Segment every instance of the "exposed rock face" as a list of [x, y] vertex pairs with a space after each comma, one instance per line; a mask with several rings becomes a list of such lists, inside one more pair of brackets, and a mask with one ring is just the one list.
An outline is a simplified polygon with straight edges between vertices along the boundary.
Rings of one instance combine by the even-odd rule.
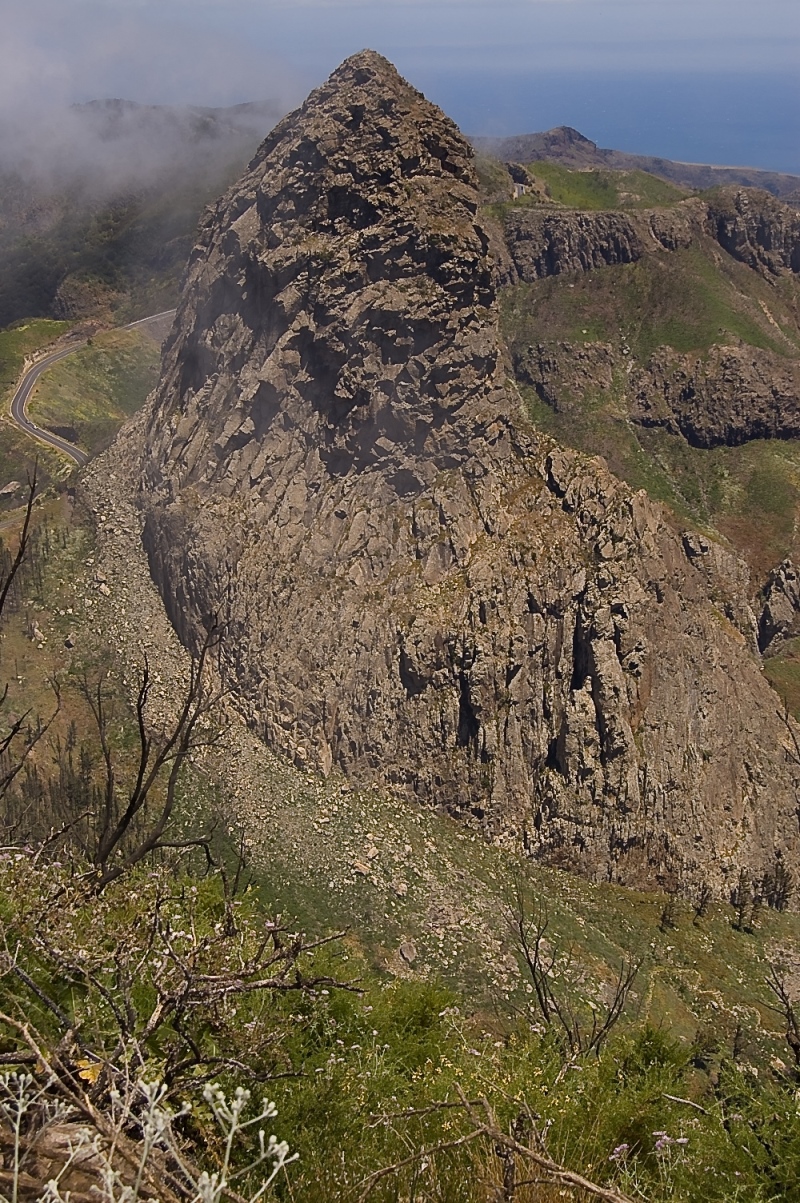
[[800, 272], [800, 213], [765, 192], [753, 189], [724, 189], [708, 204], [708, 228], [719, 244], [735, 258], [764, 274], [776, 275], [786, 270]]
[[642, 367], [608, 343], [592, 342], [577, 344], [562, 341], [513, 348], [511, 361], [518, 381], [534, 388], [539, 398], [558, 412], [582, 411], [587, 397], [620, 388], [630, 419], [643, 426], [660, 426], [698, 447], [734, 446], [753, 439], [800, 437], [800, 362], [761, 349], [744, 346], [715, 346], [706, 352], [682, 355], [667, 347], [659, 347]]
[[764, 604], [759, 620], [759, 646], [765, 655], [775, 654], [783, 640], [797, 635], [800, 630], [800, 578], [791, 560], [785, 560], [771, 572], [763, 592]]
[[638, 212], [563, 210], [547, 206], [510, 208], [504, 216], [504, 233], [513, 266], [503, 282], [531, 282], [549, 276], [635, 262], [647, 254], [688, 248], [700, 238], [713, 238], [728, 254], [767, 277], [800, 271], [800, 214], [763, 191], [747, 189], [721, 189], [711, 202], [692, 197], [672, 207]]
[[513, 348], [511, 354], [515, 377], [520, 383], [533, 387], [539, 398], [557, 412], [567, 412], [582, 408], [586, 394], [610, 392], [620, 371], [620, 354], [612, 345], [598, 342], [577, 344], [562, 341], [555, 343], [542, 343]]
[[482, 824], [487, 833], [594, 877], [644, 884], [733, 886], [742, 864], [762, 873], [779, 851], [791, 865], [799, 863], [794, 770], [757, 653], [742, 564], [710, 544], [680, 538], [654, 505], [613, 478], [600, 461], [560, 450], [529, 427], [504, 382], [488, 238], [479, 223], [471, 151], [454, 126], [374, 53], [352, 58], [269, 136], [238, 186], [221, 200], [200, 233], [148, 422], [141, 496], [152, 568], [184, 639], [196, 642], [205, 614], [218, 610], [228, 626], [221, 667], [259, 733], [303, 762], [385, 783]]
[[561, 211], [550, 208], [519, 208], [510, 210], [505, 217], [505, 236], [514, 269], [507, 282], [514, 283], [518, 280], [530, 282], [549, 276], [591, 270], [606, 266], [635, 262], [645, 254], [690, 246], [705, 212], [701, 204], [692, 200], [673, 209], [657, 209], [641, 213]]
[[750, 347], [716, 346], [704, 355], [680, 355], [665, 347], [659, 348], [632, 385], [631, 417], [644, 425], [659, 425], [682, 435], [695, 446], [735, 445], [756, 438], [795, 438], [800, 436], [800, 361], [786, 359], [771, 352]]

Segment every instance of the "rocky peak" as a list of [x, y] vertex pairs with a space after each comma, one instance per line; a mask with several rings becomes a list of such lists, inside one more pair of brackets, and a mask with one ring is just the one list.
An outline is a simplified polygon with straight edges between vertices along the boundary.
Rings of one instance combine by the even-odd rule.
[[708, 228], [722, 247], [735, 258], [766, 275], [778, 275], [785, 271], [800, 272], [800, 215], [792, 208], [759, 188], [720, 188], [708, 202]]
[[[226, 474], [235, 479], [248, 467], [257, 443], [280, 410], [302, 426], [328, 468], [339, 474], [385, 461], [401, 447], [413, 449], [427, 479], [460, 451], [464, 432], [454, 436], [450, 424], [468, 408], [472, 416], [501, 409], [497, 339], [477, 316], [492, 309], [494, 296], [487, 237], [476, 220], [477, 200], [471, 150], [453, 123], [410, 87], [381, 55], [366, 50], [347, 60], [299, 109], [281, 122], [262, 145], [244, 178], [208, 218], [193, 256], [160, 394], [169, 404], [197, 399], [212, 422], [196, 426], [181, 454], [189, 479], [217, 487]], [[236, 342], [237, 377], [232, 395], [229, 380], [213, 373], [218, 356], [229, 351]], [[421, 488], [421, 481], [404, 472], [394, 479], [400, 493]], [[209, 280], [208, 264], [222, 269]]]
[[761, 674], [742, 567], [710, 545], [680, 539], [660, 509], [613, 478], [602, 462], [562, 450], [530, 428], [504, 378], [488, 240], [478, 218], [471, 150], [454, 125], [377, 55], [366, 51], [349, 60], [266, 140], [243, 178], [208, 215], [193, 256], [143, 438], [141, 503], [152, 569], [183, 639], [192, 645], [211, 610], [227, 625], [219, 666], [257, 732], [301, 763], [384, 784], [460, 815], [492, 836], [595, 877], [645, 884], [733, 886], [743, 864], [765, 873], [777, 851], [796, 865], [798, 844], [794, 771], [772, 695]]

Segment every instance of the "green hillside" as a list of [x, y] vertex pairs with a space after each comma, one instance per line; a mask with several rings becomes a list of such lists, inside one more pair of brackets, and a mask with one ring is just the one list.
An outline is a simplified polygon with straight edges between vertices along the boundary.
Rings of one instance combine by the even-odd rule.
[[151, 334], [141, 328], [132, 330], [112, 330], [95, 335], [90, 345], [56, 364], [41, 377], [28, 406], [28, 413], [39, 426], [57, 431], [92, 454], [106, 446], [124, 420], [138, 409], [157, 382], [160, 363], [160, 344]]
[[[615, 474], [670, 506], [679, 522], [699, 528], [726, 542], [750, 563], [754, 592], [783, 558], [800, 559], [800, 440], [755, 440], [738, 445], [701, 449], [663, 428], [644, 426], [631, 420], [631, 384], [660, 347], [703, 359], [715, 347], [753, 347], [792, 362], [800, 356], [800, 281], [795, 273], [763, 276], [730, 256], [708, 237], [698, 237], [690, 248], [643, 256], [638, 262], [581, 273], [568, 273], [505, 288], [501, 295], [501, 326], [518, 370], [520, 388], [534, 423], [565, 444], [604, 457]], [[571, 171], [558, 164], [535, 163], [530, 170], [547, 185], [554, 202], [590, 211], [634, 205], [630, 194], [636, 189], [644, 205], [674, 204], [680, 193], [650, 175], [643, 186], [628, 172]], [[800, 717], [800, 658], [793, 640], [765, 663], [765, 672], [784, 704]], [[555, 407], [532, 385], [525, 364], [542, 353], [564, 367]], [[570, 372], [573, 349], [598, 356], [606, 371]], [[490, 211], [494, 217], [509, 207], [494, 205]], [[524, 197], [512, 204], [536, 203], [534, 198]]]
[[678, 201], [687, 195], [686, 190], [643, 171], [635, 171], [571, 170], [555, 162], [538, 161], [527, 166], [533, 179], [545, 184], [552, 200], [561, 205], [589, 210], [622, 209], [636, 209], [668, 204]]
[[[72, 1058], [94, 1106], [104, 1106], [121, 1058], [135, 1055], [147, 1080], [166, 1080], [172, 1107], [191, 1100], [193, 1116], [181, 1129], [183, 1154], [213, 1167], [221, 1149], [201, 1092], [212, 1075], [230, 1096], [236, 1085], [250, 1085], [279, 1104], [273, 1129], [300, 1155], [272, 1196], [302, 1203], [368, 1197], [388, 1202], [406, 1198], [483, 1203], [512, 1182], [520, 1203], [591, 1199], [574, 1174], [633, 1200], [791, 1201], [798, 1181], [795, 1085], [783, 1014], [767, 978], [793, 981], [799, 917], [745, 900], [742, 908], [588, 883], [490, 846], [463, 826], [381, 791], [356, 789], [334, 774], [325, 782], [270, 753], [235, 722], [184, 773], [173, 840], [201, 833], [220, 815], [212, 852], [229, 866], [224, 876], [198, 852], [170, 853], [134, 868], [97, 898], [90, 887], [91, 828], [77, 826], [57, 856], [0, 858], [0, 914], [22, 975], [0, 969], [0, 1012], [25, 1019], [25, 1031], [0, 1026], [0, 1052], [9, 1064], [35, 1038], [40, 1059]], [[121, 635], [120, 591], [141, 569], [109, 557], [78, 510], [70, 520], [53, 506], [41, 514], [20, 604], [4, 616], [4, 663], [16, 665], [11, 700], [23, 694], [43, 715], [52, 710], [52, 679], [60, 679], [62, 710], [47, 739], [58, 758], [38, 753], [22, 784], [2, 801], [3, 815], [29, 824], [59, 797], [58, 822], [77, 817], [88, 781], [102, 781], [103, 763], [82, 681], [102, 679], [113, 717], [109, 745], [123, 793], [135, 772], [137, 735], [128, 697], [144, 661]], [[595, 1050], [588, 1042], [606, 1013], [622, 966], [637, 966], [619, 1018]], [[520, 1114], [536, 1127], [538, 1164], [502, 1144]], [[162, 633], [147, 606], [135, 618], [148, 632], [148, 653], [168, 672]], [[259, 811], [258, 836], [249, 823], [245, 875], [237, 874], [241, 806]], [[245, 955], [270, 959], [266, 985], [250, 996], [240, 985], [250, 970]], [[541, 942], [548, 974], [537, 979], [526, 963], [520, 932]], [[569, 1021], [569, 1031], [536, 1000], [543, 979]], [[230, 981], [230, 1000], [213, 1004], [202, 982]], [[246, 1140], [236, 1147], [236, 1164], [245, 1171], [254, 1149]], [[26, 635], [32, 610], [43, 638], [38, 645]], [[187, 1004], [179, 986], [195, 981]], [[485, 1099], [470, 1111], [459, 1100]], [[176, 999], [162, 1015], [156, 1003]]]
[[[334, 771], [325, 780], [265, 748], [225, 697], [209, 703], [178, 763], [176, 738], [117, 845], [104, 848], [106, 815], [125, 816], [145, 777], [140, 758], [166, 746], [192, 682], [197, 683], [154, 591], [119, 460], [98, 485], [91, 464], [77, 493], [49, 488], [34, 512], [34, 535], [1, 615], [2, 754], [0, 798], [0, 1193], [41, 1199], [45, 1170], [20, 1184], [20, 1155], [65, 1118], [64, 1099], [98, 1137], [92, 1153], [115, 1172], [118, 1198], [211, 1198], [208, 1177], [193, 1195], [186, 1184], [232, 1163], [239, 1174], [227, 1197], [302, 1203], [589, 1203], [794, 1203], [800, 1190], [800, 925], [792, 876], [743, 879], [730, 901], [637, 892], [606, 881], [588, 882], [487, 842], [479, 832], [389, 790], [361, 788]], [[501, 326], [532, 422], [566, 444], [605, 456], [615, 473], [669, 505], [676, 522], [712, 532], [749, 559], [755, 582], [787, 554], [800, 559], [800, 440], [759, 440], [701, 451], [676, 434], [630, 420], [630, 380], [660, 346], [702, 357], [719, 344], [758, 348], [788, 362], [800, 353], [800, 295], [796, 276], [767, 281], [709, 241], [632, 264], [509, 286], [501, 294]], [[54, 261], [71, 276], [76, 297], [120, 318], [169, 301], [198, 194], [188, 191], [183, 211], [161, 201], [103, 212], [9, 253], [12, 268], [44, 298]], [[145, 330], [109, 329], [44, 375], [30, 405], [31, 416], [97, 454], [144, 401], [158, 374], [159, 342]], [[674, 204], [683, 194], [644, 172], [578, 172], [536, 163], [553, 204], [594, 210]], [[268, 1098], [259, 1123], [298, 1154], [265, 1190], [255, 1126], [226, 1141], [213, 1082], [250, 1115]], [[25, 357], [65, 331], [68, 324], [32, 319], [0, 333], [0, 384], [8, 399]], [[524, 375], [524, 364], [540, 348], [566, 365], [557, 404], [548, 404]], [[777, 692], [800, 713], [800, 640], [765, 665]], [[0, 479], [32, 462], [37, 447], [5, 420], [0, 430]], [[19, 544], [19, 496], [8, 501], [0, 559], [3, 580]], [[43, 450], [44, 484], [56, 486], [72, 467]], [[148, 1113], [161, 1143], [140, 1153]], [[65, 1176], [60, 1197], [93, 1197]], [[500, 189], [503, 173], [483, 164], [485, 187]], [[594, 353], [609, 366], [606, 384], [591, 373]], [[166, 1110], [146, 1112], [153, 1083]], [[588, 372], [576, 371], [576, 349], [587, 353]]]

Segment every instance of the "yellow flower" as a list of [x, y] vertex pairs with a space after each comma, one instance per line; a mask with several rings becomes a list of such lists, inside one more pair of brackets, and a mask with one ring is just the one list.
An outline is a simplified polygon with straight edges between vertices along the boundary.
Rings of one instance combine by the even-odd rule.
[[102, 1063], [98, 1061], [94, 1061], [86, 1059], [81, 1059], [76, 1063], [79, 1068], [79, 1072], [78, 1076], [82, 1079], [91, 1083], [97, 1082], [102, 1069]]

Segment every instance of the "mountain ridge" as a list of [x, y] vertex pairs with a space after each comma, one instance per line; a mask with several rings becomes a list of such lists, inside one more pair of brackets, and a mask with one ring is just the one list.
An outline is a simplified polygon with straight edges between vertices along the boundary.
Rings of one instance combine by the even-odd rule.
[[722, 185], [735, 185], [760, 188], [780, 198], [786, 198], [795, 204], [800, 204], [800, 176], [744, 166], [722, 166], [682, 162], [657, 156], [640, 155], [612, 149], [604, 149], [572, 127], [559, 126], [545, 132], [499, 138], [473, 137], [471, 141], [476, 150], [504, 161], [534, 162], [551, 161], [582, 170], [642, 170], [678, 184], [703, 190]]

